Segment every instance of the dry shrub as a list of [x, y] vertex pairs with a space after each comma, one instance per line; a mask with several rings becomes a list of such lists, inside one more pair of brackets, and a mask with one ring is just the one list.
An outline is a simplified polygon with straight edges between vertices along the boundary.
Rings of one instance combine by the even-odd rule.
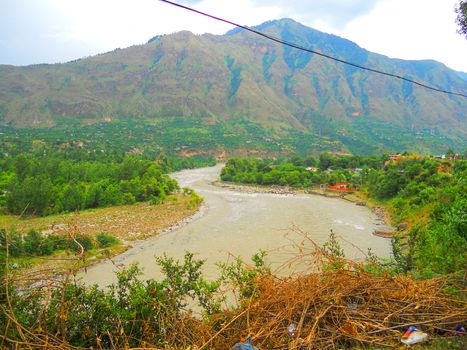
[[[362, 270], [331, 270], [287, 279], [279, 279], [273, 276], [266, 276], [259, 281], [260, 291], [259, 297], [250, 303], [244, 303], [242, 308], [236, 311], [226, 312], [216, 316], [211, 322], [213, 326], [221, 320], [227, 322], [232, 319], [237, 318], [210, 341], [213, 349], [227, 349], [237, 341], [251, 335], [256, 346], [261, 349], [334, 349], [339, 346], [345, 348], [357, 345], [366, 345], [370, 344], [392, 346], [397, 344], [403, 329], [411, 325], [420, 325], [423, 330], [431, 334], [449, 335], [457, 324], [465, 322], [467, 318], [466, 303], [448, 294], [444, 289], [448, 281], [446, 277], [422, 281], [418, 281], [406, 276], [376, 276]], [[296, 329], [293, 335], [286, 329], [292, 323]]]

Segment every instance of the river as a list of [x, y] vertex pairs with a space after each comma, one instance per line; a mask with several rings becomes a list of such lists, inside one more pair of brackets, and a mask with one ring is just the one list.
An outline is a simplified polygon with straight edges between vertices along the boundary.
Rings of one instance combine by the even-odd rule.
[[[388, 257], [390, 253], [390, 240], [375, 236], [371, 233], [379, 222], [377, 216], [367, 208], [338, 198], [329, 198], [317, 195], [298, 194], [292, 195], [264, 193], [246, 193], [215, 186], [211, 183], [219, 178], [221, 164], [213, 167], [182, 171], [172, 175], [182, 187], [189, 186], [205, 198], [205, 207], [202, 215], [182, 227], [170, 232], [164, 233], [136, 243], [133, 248], [118, 256], [90, 267], [85, 271], [80, 272], [79, 277], [87, 284], [95, 284], [105, 286], [116, 281], [115, 272], [118, 268], [137, 262], [143, 269], [145, 278], [160, 278], [160, 272], [155, 263], [154, 257], [164, 255], [181, 259], [186, 251], [195, 253], [197, 258], [207, 259], [203, 271], [207, 278], [216, 278], [218, 274], [217, 262], [231, 261], [233, 257], [240, 256], [247, 261], [260, 249], [269, 251], [266, 261], [281, 274], [297, 271], [304, 267], [290, 266], [286, 263], [296, 255], [297, 249], [290, 247], [291, 241], [299, 243], [304, 239], [300, 232], [306, 232], [313, 241], [321, 245], [327, 240], [331, 229], [337, 234], [347, 257], [356, 260], [361, 259], [370, 247], [374, 254], [380, 257]], [[305, 248], [312, 246], [306, 242]]]

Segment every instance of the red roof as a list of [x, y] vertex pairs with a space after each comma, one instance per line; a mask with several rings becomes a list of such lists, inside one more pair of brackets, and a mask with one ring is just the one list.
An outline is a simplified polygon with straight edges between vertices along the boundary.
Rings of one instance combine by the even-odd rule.
[[329, 190], [347, 192], [354, 192], [355, 190], [349, 188], [350, 184], [349, 182], [341, 182], [334, 185], [330, 185], [326, 188]]

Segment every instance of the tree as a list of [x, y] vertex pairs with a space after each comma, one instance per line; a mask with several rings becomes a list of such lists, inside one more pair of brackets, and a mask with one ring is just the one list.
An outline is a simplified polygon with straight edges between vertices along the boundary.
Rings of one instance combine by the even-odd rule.
[[85, 203], [85, 187], [80, 184], [66, 184], [63, 189], [60, 195], [61, 211], [67, 211], [72, 212], [70, 211], [80, 210], [84, 209]]
[[455, 10], [457, 14], [456, 22], [459, 26], [458, 33], [465, 36], [466, 40], [467, 38], [467, 2], [463, 0], [460, 0], [458, 5]]
[[325, 170], [332, 166], [333, 161], [333, 157], [331, 154], [327, 153], [322, 153], [319, 158], [319, 167], [321, 170]]
[[10, 183], [6, 199], [7, 208], [11, 213], [18, 214], [24, 213], [42, 215], [46, 215], [54, 197], [53, 187], [49, 179], [44, 176], [36, 177], [36, 178], [28, 176], [21, 182], [15, 177], [13, 177]]
[[29, 158], [25, 155], [20, 155], [15, 158], [14, 162], [15, 166], [15, 172], [17, 176], [20, 181], [23, 181], [28, 174], [30, 169], [30, 162]]

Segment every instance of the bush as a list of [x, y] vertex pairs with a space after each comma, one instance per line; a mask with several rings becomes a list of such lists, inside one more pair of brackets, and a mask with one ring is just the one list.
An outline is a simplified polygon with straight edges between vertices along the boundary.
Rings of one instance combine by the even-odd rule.
[[123, 205], [124, 204], [134, 204], [136, 201], [136, 199], [134, 195], [130, 193], [123, 193], [122, 198]]
[[0, 229], [0, 252], [6, 253], [7, 243], [8, 241], [8, 250], [10, 256], [18, 256], [23, 253], [23, 241], [22, 237], [18, 232], [14, 231], [10, 231], [9, 233], [4, 229]]
[[188, 207], [191, 209], [194, 208], [198, 207], [204, 200], [204, 198], [196, 193], [194, 192], [190, 195], [190, 199]]
[[120, 243], [118, 239], [114, 237], [103, 232], [96, 234], [96, 239], [98, 247], [101, 248], [106, 248], [111, 246], [116, 245]]
[[150, 200], [150, 204], [154, 205], [158, 205], [163, 203], [165, 198], [165, 196], [161, 197], [163, 196], [151, 196]]
[[[94, 248], [94, 244], [90, 236], [86, 235], [77, 235], [75, 238], [75, 240], [84, 248], [85, 252], [86, 250], [90, 250]], [[73, 241], [70, 242], [71, 246], [72, 247], [79, 251], [80, 248], [78, 247], [74, 241]]]
[[39, 232], [33, 229], [32, 228], [23, 238], [23, 248], [25, 252], [26, 253], [32, 255], [42, 255], [43, 251], [42, 250], [43, 235]]

